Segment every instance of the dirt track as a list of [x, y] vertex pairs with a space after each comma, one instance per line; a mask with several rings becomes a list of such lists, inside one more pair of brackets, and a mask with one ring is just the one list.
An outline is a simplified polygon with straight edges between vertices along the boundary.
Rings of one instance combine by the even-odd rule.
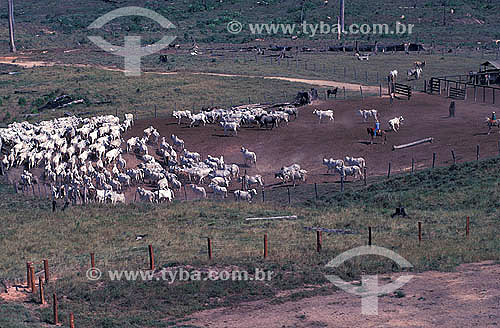
[[[318, 296], [276, 305], [270, 304], [270, 300], [239, 304], [233, 308], [221, 308], [199, 312], [191, 316], [192, 320], [182, 323], [202, 327], [340, 327], [461, 327], [497, 327], [500, 323], [500, 266], [489, 262], [466, 264], [457, 268], [457, 272], [445, 273], [431, 271], [418, 274], [406, 285], [401, 288], [405, 297], [397, 297], [392, 294], [379, 298], [378, 316], [361, 315], [361, 302], [359, 297], [350, 295], [342, 291], [337, 291], [327, 296]], [[384, 285], [388, 281], [379, 283]]]
[[[135, 135], [142, 135], [142, 131], [150, 125], [158, 129], [163, 136], [174, 134], [185, 140], [187, 149], [199, 152], [204, 157], [208, 155], [224, 155], [226, 163], [242, 164], [241, 145], [257, 153], [257, 168], [248, 168], [248, 174], [263, 174], [266, 185], [277, 183], [273, 175], [281, 166], [298, 163], [310, 172], [308, 183], [317, 182], [338, 181], [339, 176], [326, 176], [326, 167], [322, 165], [322, 157], [342, 158], [347, 155], [367, 158], [368, 175], [379, 175], [386, 174], [389, 160], [392, 164], [392, 172], [411, 169], [412, 156], [416, 162], [416, 168], [430, 167], [432, 160], [432, 153], [437, 152], [437, 165], [448, 165], [452, 163], [451, 150], [455, 150], [458, 162], [476, 159], [476, 144], [480, 145], [481, 156], [492, 157], [498, 154], [497, 144], [500, 138], [497, 130], [488, 137], [484, 120], [495, 107], [485, 105], [457, 102], [457, 118], [447, 118], [449, 102], [445, 97], [417, 94], [410, 100], [396, 100], [391, 107], [387, 98], [368, 98], [364, 100], [334, 100], [301, 108], [298, 119], [290, 122], [289, 126], [270, 130], [263, 130], [256, 128], [242, 128], [236, 137], [226, 137], [220, 127], [215, 125], [190, 128], [184, 124], [178, 127], [173, 118], [137, 121], [133, 129], [126, 134], [125, 138]], [[377, 140], [377, 144], [370, 145], [366, 127], [371, 127], [374, 123], [363, 123], [362, 118], [355, 111], [361, 108], [374, 108], [380, 111], [382, 128], [387, 128], [387, 120], [403, 114], [405, 121], [399, 133], [389, 132], [387, 145], [381, 144], [381, 140]], [[312, 113], [314, 108], [335, 109], [335, 123], [325, 122], [319, 125], [317, 118]], [[428, 137], [434, 137], [434, 143], [421, 145], [402, 150], [392, 151], [392, 145], [406, 143]]]

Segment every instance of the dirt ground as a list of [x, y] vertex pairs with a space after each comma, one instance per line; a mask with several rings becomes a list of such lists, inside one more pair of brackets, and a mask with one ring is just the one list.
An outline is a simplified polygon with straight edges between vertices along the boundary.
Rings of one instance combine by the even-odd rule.
[[[416, 274], [412, 280], [400, 289], [403, 293], [396, 297], [393, 293], [379, 298], [378, 316], [361, 315], [361, 298], [339, 291], [327, 296], [317, 296], [296, 301], [290, 301], [279, 304], [271, 304], [269, 300], [236, 305], [238, 306], [203, 311], [190, 316], [191, 320], [182, 323], [199, 327], [321, 327], [462, 327], [498, 327], [500, 323], [500, 265], [489, 262], [460, 265], [455, 272], [445, 273], [432, 271]], [[379, 283], [384, 284], [390, 281], [381, 282], [382, 278], [388, 276], [379, 276]]]
[[[456, 118], [448, 118], [449, 99], [436, 95], [416, 94], [411, 100], [397, 99], [391, 106], [388, 98], [373, 97], [362, 100], [333, 100], [302, 107], [296, 120], [292, 120], [289, 125], [271, 130], [264, 130], [256, 127], [242, 128], [236, 136], [224, 136], [221, 126], [211, 125], [190, 128], [187, 124], [177, 125], [173, 118], [161, 118], [149, 120], [138, 120], [133, 129], [126, 133], [125, 138], [142, 134], [143, 130], [151, 125], [158, 129], [162, 136], [176, 135], [184, 140], [188, 150], [199, 152], [205, 159], [208, 154], [215, 156], [223, 155], [226, 163], [235, 163], [241, 165], [241, 171], [247, 170], [247, 174], [261, 174], [267, 187], [278, 183], [273, 174], [283, 166], [297, 163], [310, 172], [307, 183], [339, 181], [339, 176], [326, 175], [326, 167], [321, 164], [324, 157], [342, 158], [346, 156], [363, 157], [367, 160], [368, 175], [385, 175], [390, 161], [392, 172], [410, 170], [413, 157], [417, 169], [431, 167], [433, 151], [437, 154], [436, 165], [449, 165], [453, 162], [451, 150], [455, 151], [458, 162], [476, 159], [476, 145], [480, 145], [480, 154], [484, 157], [492, 157], [498, 155], [498, 143], [500, 136], [497, 129], [488, 137], [485, 119], [495, 108], [490, 105], [457, 102]], [[384, 145], [379, 138], [372, 146], [366, 128], [374, 126], [373, 122], [364, 123], [357, 109], [378, 109], [382, 128], [388, 128], [388, 119], [402, 115], [405, 120], [399, 132], [388, 132], [388, 142]], [[257, 153], [257, 167], [248, 168], [243, 166], [243, 161], [240, 151], [241, 145]], [[319, 124], [316, 116], [312, 112], [316, 109], [335, 109], [335, 122], [323, 122]], [[403, 144], [432, 136], [435, 142], [400, 150], [392, 151], [392, 145]]]

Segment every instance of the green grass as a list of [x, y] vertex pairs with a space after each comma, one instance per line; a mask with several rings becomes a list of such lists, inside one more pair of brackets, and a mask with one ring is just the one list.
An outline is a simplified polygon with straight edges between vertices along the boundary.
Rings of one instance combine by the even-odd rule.
[[[205, 202], [175, 202], [171, 205], [150, 206], [142, 204], [115, 207], [107, 206], [74, 207], [62, 212], [50, 213], [50, 203], [11, 194], [12, 188], [4, 185], [0, 187], [1, 202], [0, 239], [0, 270], [2, 277], [11, 279], [24, 277], [26, 260], [37, 262], [36, 271], [40, 271], [39, 261], [48, 257], [53, 276], [59, 278], [47, 286], [47, 294], [58, 292], [63, 319], [70, 312], [75, 312], [80, 327], [108, 326], [133, 327], [134, 325], [160, 327], [182, 323], [182, 319], [195, 311], [273, 296], [277, 291], [300, 288], [306, 285], [322, 285], [326, 283], [324, 265], [341, 252], [367, 243], [367, 226], [373, 226], [373, 244], [393, 250], [414, 264], [414, 271], [451, 270], [458, 264], [486, 260], [500, 260], [499, 225], [499, 159], [491, 159], [400, 176], [374, 183], [367, 187], [357, 186], [343, 194], [334, 191], [322, 195], [319, 201], [303, 201], [290, 207], [274, 203], [256, 204]], [[251, 272], [256, 268], [274, 271], [274, 278], [269, 282], [181, 282], [170, 284], [163, 282], [118, 282], [104, 279], [97, 283], [88, 281], [84, 276], [89, 264], [89, 252], [96, 252], [96, 266], [102, 270], [138, 270], [148, 268], [147, 244], [154, 245], [157, 267], [176, 266], [196, 268], [224, 268], [232, 265]], [[369, 257], [344, 264], [336, 273], [347, 279], [358, 279], [361, 272], [388, 272], [400, 270], [387, 260]], [[315, 253], [315, 233], [304, 230], [303, 226], [319, 226], [327, 228], [348, 229], [358, 233], [353, 235], [323, 234], [323, 253]], [[245, 223], [244, 217], [295, 214], [299, 220]], [[319, 288], [315, 291], [294, 293], [278, 302], [310, 296], [316, 293], [330, 293], [333, 289]], [[401, 202], [411, 217], [393, 219], [389, 216]], [[262, 260], [262, 239], [265, 232], [269, 236], [269, 259]], [[211, 236], [214, 247], [214, 260], [208, 261], [206, 253], [206, 236]], [[35, 311], [38, 320], [50, 322], [51, 314], [49, 308]], [[417, 221], [423, 222], [423, 242], [419, 247], [417, 239]], [[465, 216], [471, 216], [471, 236], [465, 239]], [[145, 240], [135, 241], [136, 234], [148, 234]]]

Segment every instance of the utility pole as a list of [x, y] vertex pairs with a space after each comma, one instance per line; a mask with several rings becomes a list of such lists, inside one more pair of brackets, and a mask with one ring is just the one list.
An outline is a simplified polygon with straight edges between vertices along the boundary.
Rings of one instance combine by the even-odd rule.
[[16, 49], [14, 39], [14, 7], [13, 0], [8, 0], [8, 7], [9, 15], [8, 13], [9, 19], [9, 26], [10, 44], [11, 52], [16, 52]]

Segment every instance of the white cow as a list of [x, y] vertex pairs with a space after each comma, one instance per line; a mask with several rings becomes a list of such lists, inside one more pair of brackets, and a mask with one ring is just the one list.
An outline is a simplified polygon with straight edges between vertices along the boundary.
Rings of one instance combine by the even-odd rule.
[[255, 152], [252, 152], [247, 149], [243, 147], [241, 147], [241, 150], [240, 150], [243, 155], [244, 159], [244, 164], [250, 166], [251, 164], [255, 164], [256, 166], [256, 156]]
[[332, 110], [324, 110], [326, 111], [316, 109], [316, 110], [313, 111], [313, 114], [317, 115], [319, 119], [319, 123], [321, 123], [321, 120], [324, 119], [329, 119], [330, 121], [334, 121], [334, 111]]
[[398, 116], [400, 117], [396, 117], [388, 121], [389, 126], [392, 130], [396, 132], [399, 130], [400, 126], [403, 122], [404, 120], [403, 116]]
[[235, 200], [239, 201], [240, 200], [245, 200], [249, 202], [250, 203], [252, 199], [253, 196], [257, 195], [257, 191], [254, 189], [250, 189], [252, 190], [245, 191], [241, 190], [237, 190], [233, 192], [235, 199]]
[[204, 187], [199, 187], [193, 184], [191, 184], [189, 185], [193, 192], [199, 197], [204, 199], [207, 198], [206, 191]]
[[376, 122], [378, 119], [378, 111], [376, 110], [358, 110], [359, 114], [363, 117], [364, 122], [366, 122], [368, 118], [373, 117]]
[[343, 160], [336, 160], [332, 158], [328, 159], [324, 158], [323, 161], [323, 165], [327, 166], [327, 173], [328, 173], [333, 170], [337, 167], [345, 165]]
[[223, 127], [224, 131], [224, 135], [227, 135], [227, 132], [230, 131], [234, 132], [234, 133], [237, 137], [237, 130], [240, 126], [239, 123], [235, 122], [220, 122], [220, 125]]
[[366, 162], [364, 158], [357, 158], [346, 156], [345, 159], [346, 164], [353, 166], [357, 166], [361, 168], [359, 169], [364, 169], [365, 165], [366, 167]]

